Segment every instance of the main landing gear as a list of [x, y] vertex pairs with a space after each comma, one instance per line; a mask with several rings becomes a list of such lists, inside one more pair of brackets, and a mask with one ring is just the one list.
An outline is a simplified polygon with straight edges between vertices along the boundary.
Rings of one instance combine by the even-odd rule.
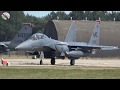
[[[51, 65], [55, 65], [55, 58], [51, 58], [51, 63], [50, 61]], [[40, 63], [40, 65], [43, 65], [43, 60], [41, 58]]]
[[55, 51], [52, 51], [51, 54], [51, 62], [50, 60], [51, 65], [55, 65]]
[[40, 63], [40, 65], [43, 65], [43, 60], [41, 58]]
[[[55, 51], [51, 52], [51, 62], [50, 60], [51, 65], [55, 65], [55, 52], [53, 52]], [[43, 60], [41, 60], [45, 57], [44, 56], [43, 52], [39, 52], [40, 58], [40, 65], [43, 65]]]
[[55, 57], [54, 57], [52, 58], [51, 59], [51, 65], [55, 65]]
[[75, 63], [75, 59], [71, 59], [70, 61], [70, 65], [74, 65]]

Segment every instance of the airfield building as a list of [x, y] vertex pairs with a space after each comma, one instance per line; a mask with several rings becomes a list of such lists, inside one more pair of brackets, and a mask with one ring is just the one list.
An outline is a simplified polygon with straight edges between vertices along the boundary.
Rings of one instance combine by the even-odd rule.
[[[101, 27], [100, 36], [100, 45], [106, 45], [119, 46], [120, 48], [120, 22], [112, 21], [101, 21], [100, 29]], [[44, 34], [45, 34], [50, 37], [54, 39], [64, 41], [66, 35], [68, 30], [69, 30], [72, 20], [51, 20], [49, 21], [48, 21], [46, 25], [44, 30]], [[91, 35], [95, 25], [95, 21], [84, 21], [78, 20], [78, 25], [77, 32], [76, 41], [81, 42], [89, 42]], [[109, 51], [99, 51], [93, 56], [98, 57], [120, 57], [120, 50], [113, 50]]]

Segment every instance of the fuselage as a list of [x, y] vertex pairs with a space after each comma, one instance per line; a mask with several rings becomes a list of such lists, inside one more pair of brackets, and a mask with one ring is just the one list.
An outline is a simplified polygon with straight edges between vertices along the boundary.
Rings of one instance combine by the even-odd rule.
[[[57, 40], [52, 39], [47, 37], [47, 36], [43, 34], [37, 34], [39, 33], [32, 35], [31, 38], [30, 38], [17, 46], [16, 49], [20, 50], [29, 51], [49, 51], [54, 50], [57, 55], [60, 56], [63, 54], [66, 55], [64, 54], [68, 54], [65, 52], [69, 52], [70, 55], [72, 55], [72, 53], [75, 57], [75, 54], [77, 58], [81, 57], [83, 55], [84, 55], [80, 49], [81, 48], [78, 48], [75, 46], [86, 45], [88, 44], [84, 42], [65, 42]], [[77, 55], [76, 52], [70, 52], [71, 51], [75, 51], [79, 52], [77, 50], [81, 51], [80, 52], [80, 56], [78, 53]], [[72, 46], [74, 47], [69, 47], [69, 45]]]

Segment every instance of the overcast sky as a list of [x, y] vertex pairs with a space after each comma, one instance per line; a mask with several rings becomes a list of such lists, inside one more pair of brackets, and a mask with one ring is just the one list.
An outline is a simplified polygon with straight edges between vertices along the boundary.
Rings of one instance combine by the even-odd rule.
[[[42, 17], [47, 15], [52, 11], [24, 11], [25, 15], [27, 14], [38, 17]], [[69, 11], [65, 11], [66, 14], [69, 14], [71, 12]], [[55, 12], [57, 12], [56, 10]]]

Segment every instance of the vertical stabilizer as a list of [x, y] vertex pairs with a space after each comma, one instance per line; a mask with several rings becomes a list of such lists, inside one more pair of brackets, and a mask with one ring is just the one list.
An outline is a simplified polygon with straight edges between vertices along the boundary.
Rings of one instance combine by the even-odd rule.
[[98, 20], [97, 19], [96, 24], [93, 31], [92, 35], [88, 44], [93, 45], [99, 45], [99, 41], [100, 31], [100, 20]]
[[73, 21], [69, 29], [65, 39], [64, 41], [67, 42], [71, 42], [76, 41], [76, 36], [77, 26], [77, 22], [79, 21]]
[[32, 34], [32, 24], [30, 23], [23, 23], [21, 30], [18, 32], [12, 40], [10, 44], [11, 49], [12, 48], [16, 47], [16, 46], [29, 38]]

